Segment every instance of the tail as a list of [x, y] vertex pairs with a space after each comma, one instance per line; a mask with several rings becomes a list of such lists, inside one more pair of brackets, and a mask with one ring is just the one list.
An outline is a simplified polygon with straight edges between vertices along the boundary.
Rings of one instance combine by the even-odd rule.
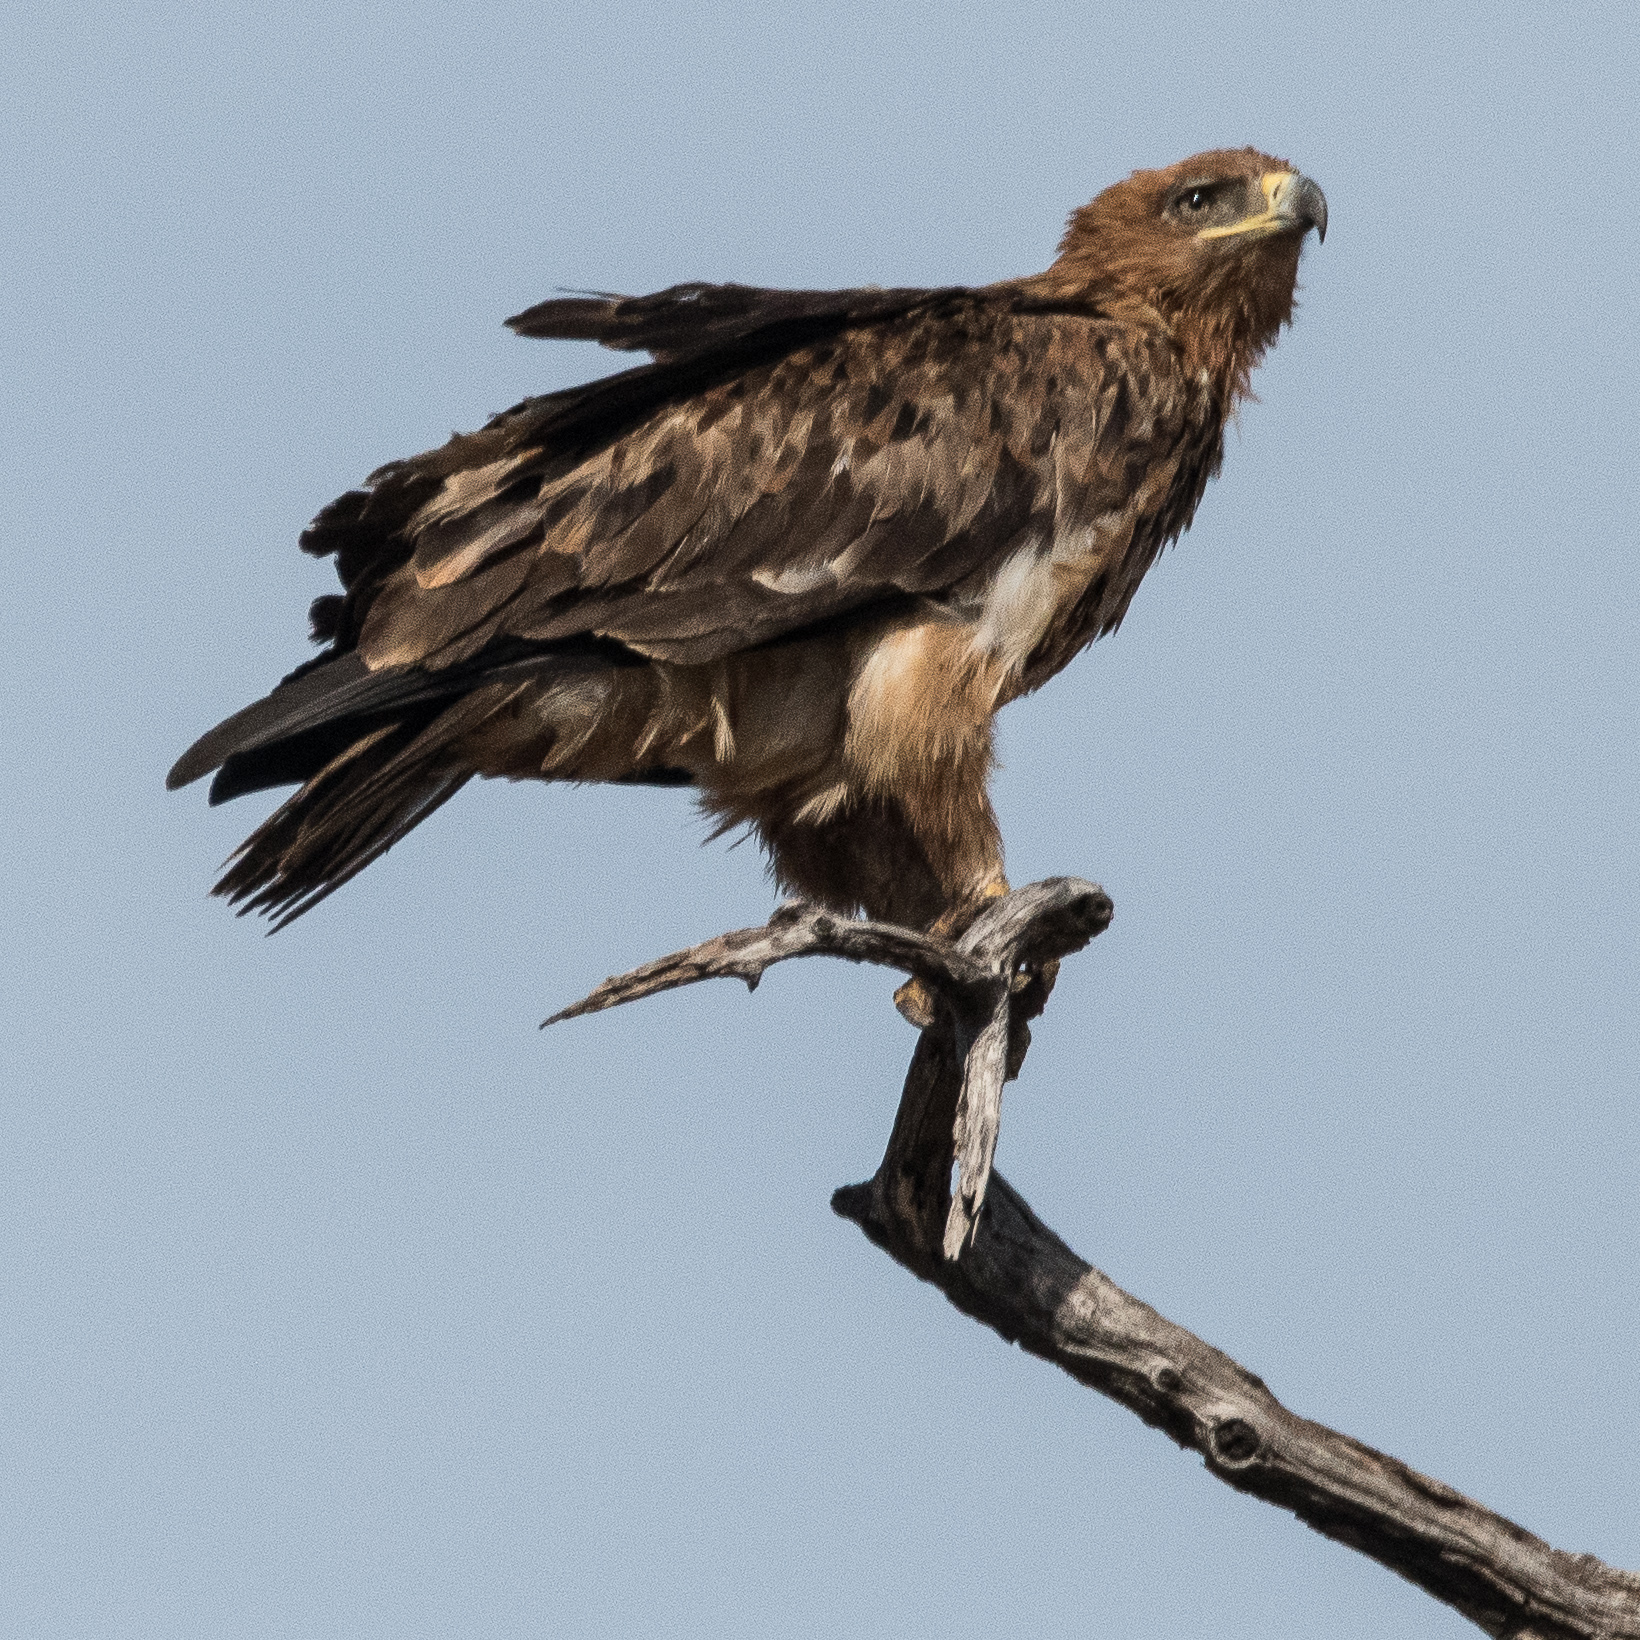
[[462, 740], [541, 677], [542, 660], [429, 672], [412, 667], [371, 672], [354, 652], [323, 659], [294, 673], [269, 695], [212, 729], [182, 756], [167, 776], [167, 788], [175, 789], [216, 770], [209, 797], [213, 805], [248, 792], [300, 781], [300, 788], [237, 849], [213, 891], [244, 912], [268, 913], [281, 928], [347, 882], [461, 789], [477, 770], [459, 754]]

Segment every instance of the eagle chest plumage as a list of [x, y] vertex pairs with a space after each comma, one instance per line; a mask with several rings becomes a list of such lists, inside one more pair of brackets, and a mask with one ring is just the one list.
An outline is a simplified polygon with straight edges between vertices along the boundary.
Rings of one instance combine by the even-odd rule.
[[[1062, 565], [1051, 617], [1019, 666], [1005, 698], [1011, 699], [1042, 686], [1093, 640], [1117, 630], [1140, 583], [1161, 551], [1188, 529], [1206, 486], [1222, 465], [1224, 403], [1207, 379], [1188, 380], [1167, 337], [1150, 336], [1140, 344], [1129, 336], [1103, 350], [1104, 382], [1097, 413], [1072, 461], [1083, 473], [1079, 495], [1072, 482], [1060, 486], [1063, 517], [1046, 557]], [[1100, 508], [1101, 498], [1122, 496], [1119, 506]], [[1142, 405], [1142, 420], [1135, 424], [1132, 405]]]
[[1301, 239], [1326, 219], [1319, 189], [1269, 157], [1238, 149], [1133, 176], [1079, 211], [1047, 272], [978, 289], [788, 292], [688, 284], [646, 297], [571, 297], [546, 302], [509, 322], [525, 336], [588, 338], [651, 355], [654, 362], [519, 405], [440, 449], [385, 467], [320, 513], [301, 545], [336, 562], [344, 591], [313, 606], [313, 632], [328, 650], [194, 744], [170, 773], [175, 786], [214, 770], [212, 801], [295, 781], [300, 789], [243, 845], [217, 889], [243, 907], [296, 917], [356, 873], [474, 777], [692, 785], [720, 827], [752, 826], [785, 886], [843, 909], [922, 926], [956, 914], [1002, 883], [1002, 841], [987, 794], [994, 714], [1118, 625], [1155, 556], [1185, 529], [1221, 457], [1223, 426], [1260, 354], [1290, 315]]

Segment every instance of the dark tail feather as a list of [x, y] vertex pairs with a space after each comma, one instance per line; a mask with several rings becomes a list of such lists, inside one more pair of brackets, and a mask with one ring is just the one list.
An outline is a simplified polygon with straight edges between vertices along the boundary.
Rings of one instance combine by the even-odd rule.
[[467, 693], [473, 686], [472, 671], [429, 672], [415, 666], [371, 671], [356, 652], [325, 657], [291, 674], [268, 696], [239, 711], [201, 737], [174, 765], [165, 779], [168, 790], [184, 786], [215, 769], [220, 771], [212, 785], [210, 799], [213, 805], [250, 791], [302, 780], [346, 749], [364, 730], [414, 714], [425, 724], [451, 698]]
[[425, 720], [385, 724], [356, 738], [307, 780], [230, 858], [228, 869], [213, 890], [244, 913], [254, 911], [272, 915], [277, 929], [306, 912], [356, 875], [462, 788], [474, 772], [455, 759], [456, 744], [526, 685], [517, 682], [510, 688], [483, 687]]
[[617, 646], [591, 640], [581, 645], [512, 645], [494, 648], [460, 665], [432, 671], [412, 666], [371, 671], [355, 653], [327, 656], [291, 675], [270, 694], [205, 734], [172, 768], [166, 784], [175, 789], [216, 770], [210, 793], [213, 804], [250, 791], [301, 782], [301, 786], [232, 856], [214, 891], [241, 909], [271, 914], [279, 927], [308, 910], [375, 859], [458, 791], [474, 773], [461, 745], [483, 722], [521, 695], [553, 679], [597, 673], [638, 660]]
[[166, 777], [167, 789], [178, 789], [217, 769], [210, 791], [212, 805], [246, 793], [306, 780], [345, 752], [367, 732], [387, 725], [425, 728], [456, 702], [484, 687], [546, 677], [569, 666], [635, 664], [636, 656], [617, 645], [596, 640], [579, 643], [494, 645], [466, 663], [432, 670], [413, 665], [371, 671], [356, 652], [323, 656], [290, 674], [266, 697], [239, 711], [205, 734], [179, 758]]

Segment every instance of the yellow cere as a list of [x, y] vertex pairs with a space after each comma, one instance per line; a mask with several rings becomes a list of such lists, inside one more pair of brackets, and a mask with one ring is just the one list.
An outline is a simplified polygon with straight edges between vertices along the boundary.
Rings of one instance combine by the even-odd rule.
[[1278, 214], [1278, 195], [1285, 185], [1291, 181], [1294, 173], [1286, 171], [1264, 173], [1260, 179], [1260, 185], [1266, 200], [1266, 210], [1235, 223], [1201, 230], [1195, 237], [1199, 239], [1209, 239], [1262, 231], [1274, 231], [1288, 225], [1287, 219]]

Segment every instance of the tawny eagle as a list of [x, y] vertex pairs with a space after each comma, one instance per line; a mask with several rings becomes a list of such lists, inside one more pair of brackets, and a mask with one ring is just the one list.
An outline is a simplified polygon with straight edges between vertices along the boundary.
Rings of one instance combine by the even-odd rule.
[[692, 785], [722, 827], [753, 826], [784, 886], [841, 910], [921, 926], [952, 920], [1003, 884], [1003, 845], [987, 792], [994, 714], [1119, 624], [1147, 567], [1190, 523], [1253, 367], [1291, 315], [1302, 239], [1327, 227], [1322, 190], [1282, 161], [1248, 149], [1211, 152], [1118, 182], [1073, 215], [1051, 268], [985, 287], [792, 292], [688, 283], [645, 297], [574, 297], [544, 302], [508, 322], [521, 336], [594, 339], [654, 362], [521, 404], [440, 449], [388, 465], [324, 509], [300, 540], [305, 551], [335, 558], [343, 591], [312, 606], [313, 636], [326, 650], [198, 741], [169, 773], [174, 788], [215, 770], [211, 801], [290, 783], [300, 787], [239, 849], [215, 891], [244, 908], [295, 918], [376, 858], [474, 776]]

